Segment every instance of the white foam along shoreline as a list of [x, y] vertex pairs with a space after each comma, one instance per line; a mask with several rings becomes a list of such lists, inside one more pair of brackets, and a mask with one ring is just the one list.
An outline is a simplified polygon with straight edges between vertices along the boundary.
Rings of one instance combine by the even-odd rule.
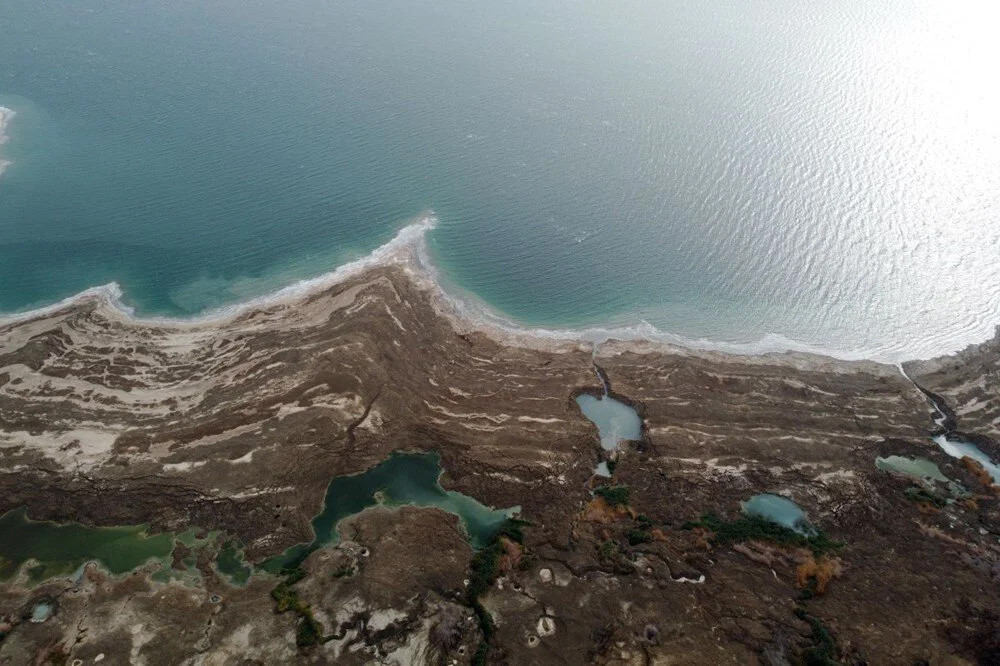
[[[6, 133], [6, 129], [16, 114], [12, 109], [6, 107], [0, 106], [0, 147], [7, 142], [9, 137]], [[2, 150], [0, 150], [0, 174], [1, 176], [11, 163], [3, 158]]]
[[91, 300], [98, 300], [108, 307], [139, 323], [184, 327], [201, 326], [228, 320], [249, 311], [301, 298], [333, 286], [368, 269], [381, 265], [404, 264], [418, 243], [422, 243], [424, 233], [435, 226], [436, 218], [428, 213], [415, 222], [404, 227], [388, 242], [380, 246], [367, 255], [338, 267], [334, 270], [316, 277], [302, 280], [272, 292], [237, 303], [213, 309], [191, 317], [137, 317], [133, 309], [122, 302], [123, 291], [118, 283], [114, 282], [89, 288], [79, 293], [47, 306], [23, 312], [0, 315], [0, 325], [7, 325], [51, 315], [74, 305]]
[[595, 345], [619, 340], [641, 351], [715, 352], [746, 357], [757, 357], [769, 354], [799, 354], [822, 359], [850, 362], [864, 361], [895, 366], [902, 362], [924, 360], [950, 354], [989, 339], [995, 331], [985, 331], [979, 340], [956, 341], [956, 346], [931, 355], [901, 357], [877, 349], [837, 350], [790, 339], [779, 334], [768, 334], [756, 342], [738, 343], [699, 338], [693, 339], [662, 331], [646, 322], [630, 326], [592, 327], [577, 329], [551, 329], [521, 325], [498, 313], [472, 295], [459, 296], [445, 288], [429, 256], [425, 240], [426, 233], [436, 226], [437, 220], [433, 213], [427, 213], [399, 230], [392, 239], [365, 256], [342, 265], [330, 272], [245, 301], [207, 311], [192, 317], [137, 317], [133, 309], [122, 302], [123, 291], [117, 283], [96, 286], [53, 304], [38, 309], [0, 316], [0, 327], [53, 314], [79, 303], [96, 299], [134, 322], [173, 327], [199, 327], [232, 319], [249, 311], [296, 300], [326, 289], [376, 266], [396, 265], [405, 269], [418, 285], [434, 292], [440, 313], [449, 317], [457, 328], [464, 331], [481, 331], [505, 344], [534, 347], [587, 343]]

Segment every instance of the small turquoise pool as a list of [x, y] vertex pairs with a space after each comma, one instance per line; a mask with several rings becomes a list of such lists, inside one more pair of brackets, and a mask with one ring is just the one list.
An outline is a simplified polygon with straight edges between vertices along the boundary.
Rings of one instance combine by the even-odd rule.
[[619, 443], [623, 441], [642, 439], [642, 425], [640, 417], [633, 408], [606, 395], [599, 398], [589, 394], [582, 394], [576, 398], [577, 403], [586, 417], [598, 427], [601, 445], [604, 450], [615, 450]]
[[803, 510], [794, 502], [784, 497], [773, 494], [758, 494], [741, 503], [741, 508], [746, 515], [758, 516], [774, 523], [793, 530], [805, 536], [811, 536], [816, 534], [816, 530], [807, 519]]

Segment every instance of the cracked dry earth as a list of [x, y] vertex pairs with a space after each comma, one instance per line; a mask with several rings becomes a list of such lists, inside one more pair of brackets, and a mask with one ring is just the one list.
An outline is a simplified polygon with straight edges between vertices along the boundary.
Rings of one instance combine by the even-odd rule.
[[[441, 309], [439, 294], [398, 265], [369, 269], [325, 291], [216, 322], [186, 325], [136, 321], [94, 300], [0, 328], [0, 513], [25, 506], [31, 519], [99, 525], [149, 524], [151, 531], [220, 531], [244, 544], [247, 561], [258, 562], [310, 537], [330, 479], [370, 468], [398, 449], [439, 452], [443, 485], [493, 507], [521, 506], [523, 545], [503, 538], [497, 574], [477, 601], [495, 627], [487, 636], [466, 591], [473, 552], [455, 516], [434, 508], [371, 508], [342, 521], [340, 543], [321, 548], [305, 559], [293, 587], [318, 624], [323, 640], [299, 647], [295, 612], [278, 612], [272, 593], [280, 578], [259, 571], [244, 587], [231, 585], [216, 571], [210, 551], [197, 553], [193, 578], [158, 583], [147, 566], [117, 577], [90, 563], [79, 576], [32, 583], [23, 572], [0, 584], [0, 664], [84, 664], [471, 663], [717, 664], [787, 663], [956, 664], [1000, 662], [998, 494], [974, 463], [947, 457], [932, 441], [932, 410], [924, 395], [894, 367], [797, 355], [738, 357], [629, 343], [579, 344], [521, 346], [469, 329]], [[955, 356], [906, 366], [911, 378], [946, 402], [960, 430], [999, 458], [998, 340]], [[753, 538], [723, 543], [707, 528], [690, 526], [706, 513], [736, 521], [741, 501], [763, 491], [791, 497], [839, 548], [833, 556]], [[600, 390], [593, 362], [609, 377], [613, 395], [636, 408], [643, 420], [643, 439], [622, 445], [611, 482], [629, 487], [627, 504], [615, 506], [590, 494], [600, 453], [596, 428], [581, 414], [573, 397]], [[877, 456], [926, 457], [970, 492], [960, 501], [937, 504], [913, 499], [914, 480], [877, 470]], [[52, 605], [51, 618], [32, 623], [31, 610], [42, 599]]]

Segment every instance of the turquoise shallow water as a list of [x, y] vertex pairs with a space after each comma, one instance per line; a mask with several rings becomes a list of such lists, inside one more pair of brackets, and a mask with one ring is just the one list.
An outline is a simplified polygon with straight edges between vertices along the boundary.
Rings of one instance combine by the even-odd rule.
[[991, 82], [1000, 47], [991, 32], [997, 10], [990, 3], [799, 3], [514, 1], [507, 4], [382, 0], [367, 3], [113, 0], [75, 3], [7, 0], [0, 29], [0, 105], [17, 111], [0, 152], [12, 164], [0, 178], [0, 312], [24, 311], [115, 280], [138, 313], [186, 316], [268, 292], [370, 252], [416, 214], [433, 208], [440, 222], [426, 241], [448, 287], [526, 325], [548, 327], [628, 326], [639, 332], [751, 344], [748, 349], [809, 345], [849, 355], [896, 359], [937, 354], [988, 335], [1000, 309], [1000, 133], [1000, 92]]
[[461, 526], [471, 544], [477, 548], [483, 547], [507, 521], [520, 511], [520, 507], [505, 509], [492, 509], [457, 491], [445, 491], [438, 482], [443, 471], [438, 453], [403, 453], [395, 452], [379, 464], [359, 474], [336, 477], [329, 484], [322, 509], [312, 520], [314, 536], [312, 542], [296, 544], [281, 554], [268, 559], [262, 565], [264, 569], [275, 573], [287, 567], [297, 566], [310, 554], [322, 546], [340, 541], [338, 526], [341, 520], [378, 504], [390, 507], [406, 505], [437, 508], [457, 515]]
[[576, 401], [584, 415], [598, 427], [601, 447], [606, 450], [615, 450], [621, 442], [642, 439], [642, 422], [635, 410], [631, 407], [606, 395], [598, 397], [588, 394], [582, 394], [577, 397]]
[[803, 510], [791, 500], [774, 494], [758, 494], [741, 503], [741, 508], [743, 512], [749, 515], [761, 517], [807, 536], [815, 535], [815, 528], [809, 523]]

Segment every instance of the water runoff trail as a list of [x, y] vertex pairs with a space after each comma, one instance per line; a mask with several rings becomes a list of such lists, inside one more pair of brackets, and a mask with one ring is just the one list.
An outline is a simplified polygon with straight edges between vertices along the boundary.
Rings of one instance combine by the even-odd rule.
[[930, 438], [948, 455], [957, 459], [969, 458], [979, 463], [991, 477], [994, 483], [1000, 485], [1000, 466], [981, 450], [977, 445], [964, 439], [959, 431], [956, 416], [949, 409], [943, 398], [922, 387], [907, 374], [902, 364], [897, 364], [901, 374], [925, 397], [932, 407], [935, 413], [933, 420], [941, 432], [935, 434]]

